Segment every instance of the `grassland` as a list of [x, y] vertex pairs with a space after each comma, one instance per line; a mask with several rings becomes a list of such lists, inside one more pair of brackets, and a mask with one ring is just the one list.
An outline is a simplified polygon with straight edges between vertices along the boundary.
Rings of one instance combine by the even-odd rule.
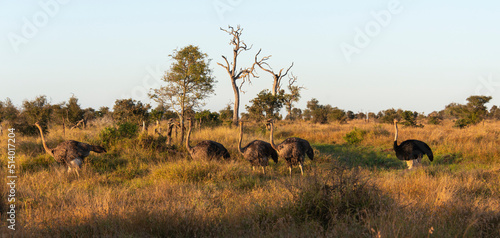
[[[400, 128], [400, 142], [410, 138], [426, 141], [434, 151], [435, 160], [431, 163], [425, 158], [422, 167], [411, 171], [405, 170], [405, 163], [397, 160], [392, 150], [393, 130], [391, 125], [353, 121], [346, 124], [315, 125], [306, 123], [277, 123], [275, 138], [277, 142], [291, 136], [301, 137], [310, 141], [315, 150], [315, 159], [306, 161], [304, 177], [296, 167], [291, 178], [283, 160], [276, 164], [271, 162], [266, 175], [252, 169], [237, 153], [237, 128], [217, 127], [193, 131], [192, 143], [204, 139], [216, 140], [225, 145], [233, 157], [230, 161], [194, 161], [189, 158], [182, 146], [166, 147], [159, 137], [150, 132], [137, 138], [119, 140], [107, 145], [108, 154], [91, 154], [86, 160], [78, 178], [73, 174], [69, 174], [49, 156], [44, 153], [40, 138], [17, 136], [16, 161], [18, 166], [17, 197], [17, 231], [8, 230], [6, 220], [7, 203], [6, 174], [3, 169], [0, 175], [3, 184], [0, 199], [2, 236], [25, 237], [317, 237], [500, 237], [500, 122], [488, 122], [460, 130], [451, 127], [451, 121], [440, 125], [426, 125], [422, 128]], [[90, 143], [102, 143], [99, 133], [105, 125], [98, 124], [82, 130], [70, 130], [63, 136], [61, 128], [52, 128], [46, 138], [50, 148], [67, 138]], [[243, 144], [255, 139], [269, 140], [269, 133], [264, 126], [255, 124], [247, 126]], [[360, 133], [355, 144], [347, 144], [344, 137], [353, 130]], [[6, 149], [2, 149], [2, 167], [7, 167]], [[1, 145], [6, 148], [6, 136], [2, 136]]]

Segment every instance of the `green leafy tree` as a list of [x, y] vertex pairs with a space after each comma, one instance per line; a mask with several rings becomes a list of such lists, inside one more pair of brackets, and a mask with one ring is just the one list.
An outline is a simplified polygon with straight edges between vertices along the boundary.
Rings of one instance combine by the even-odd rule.
[[159, 103], [167, 106], [176, 112], [179, 118], [181, 126], [181, 140], [184, 141], [185, 128], [184, 123], [187, 116], [187, 111], [196, 109], [204, 105], [204, 100], [210, 95], [214, 93], [214, 85], [216, 82], [212, 75], [212, 71], [209, 67], [208, 55], [201, 52], [198, 46], [189, 45], [179, 50], [175, 50], [171, 57], [174, 62], [171, 66], [168, 72], [164, 75], [163, 80], [167, 85], [154, 90], [149, 96]]
[[4, 102], [0, 102], [0, 123], [4, 121], [6, 121], [10, 123], [14, 122], [17, 118], [19, 113], [18, 109], [15, 107], [10, 98], [6, 98]]
[[67, 120], [68, 111], [65, 106], [66, 103], [64, 102], [58, 104], [54, 104], [50, 106], [51, 110], [50, 120], [51, 124], [63, 125]]
[[85, 121], [85, 127], [88, 122], [89, 122], [96, 119], [96, 113], [95, 109], [89, 107], [89, 108], [84, 109], [82, 110], [83, 114], [82, 116], [84, 121]]
[[437, 125], [441, 124], [441, 123], [443, 119], [442, 113], [434, 111], [430, 115], [429, 113], [428, 119], [428, 123], [430, 124]]
[[329, 105], [328, 104], [325, 108], [328, 114], [327, 118], [328, 118], [329, 121], [335, 121], [341, 123], [345, 123], [347, 119], [347, 113], [343, 110], [336, 107], [332, 107]]
[[111, 113], [109, 109], [109, 107], [102, 106], [102, 108], [101, 106], [97, 112], [96, 110], [96, 116], [101, 118], [108, 115], [111, 115]]
[[364, 112], [360, 112], [356, 114], [355, 117], [357, 119], [359, 119], [366, 120], [367, 114], [363, 113]]
[[162, 105], [161, 104], [156, 107], [156, 108], [151, 110], [150, 114], [150, 118], [152, 122], [161, 121], [164, 117], [165, 113], [167, 109]]
[[466, 106], [467, 107], [468, 117], [475, 125], [483, 120], [484, 120], [488, 112], [486, 107], [485, 104], [486, 104], [493, 98], [490, 96], [470, 96], [467, 100], [468, 102]]
[[444, 108], [442, 115], [443, 113], [444, 118], [451, 119], [457, 119], [461, 117], [466, 109], [465, 110], [465, 106], [457, 103], [451, 103], [447, 105], [446, 104], [445, 109]]
[[389, 109], [385, 110], [379, 112], [376, 117], [380, 122], [392, 124], [394, 120], [395, 119], [399, 119], [400, 117], [401, 111], [399, 108], [398, 111], [392, 108], [393, 109]]
[[260, 92], [257, 97], [251, 100], [252, 106], [246, 106], [246, 110], [248, 111], [248, 115], [250, 119], [257, 121], [262, 121], [266, 119], [279, 119], [279, 111], [283, 106], [284, 96], [284, 92], [282, 89], [279, 94], [275, 95], [271, 92], [266, 89]]
[[302, 110], [298, 108], [293, 108], [290, 113], [287, 119], [292, 120], [302, 120], [303, 118]]
[[50, 117], [52, 110], [52, 108], [45, 95], [36, 97], [33, 101], [24, 100], [21, 113], [14, 124], [17, 130], [23, 134], [28, 135], [36, 135], [38, 132], [37, 128], [34, 126], [35, 122], [39, 122], [43, 129], [46, 130]]
[[204, 124], [202, 125], [215, 126], [219, 125], [223, 122], [220, 120], [220, 116], [219, 113], [215, 112], [211, 112], [210, 110], [203, 110], [203, 111], [195, 113], [195, 119], [202, 122], [200, 123]]
[[220, 119], [221, 120], [226, 123], [227, 122], [232, 123], [233, 112], [231, 104], [232, 103], [228, 103], [226, 106], [226, 107], [219, 111]]
[[115, 121], [119, 123], [126, 123], [124, 122], [134, 123], [138, 125], [141, 125], [143, 121], [147, 121], [149, 115], [148, 111], [150, 108], [150, 104], [143, 104], [142, 102], [131, 99], [120, 99], [115, 101], [115, 106], [114, 104], [112, 116]]
[[489, 118], [496, 120], [500, 120], [500, 108], [497, 106], [495, 105], [491, 107], [489, 114]]
[[69, 126], [73, 126], [77, 124], [79, 121], [83, 119], [84, 112], [78, 103], [78, 99], [74, 96], [72, 96], [69, 100], [67, 104], [66, 103], [65, 108], [67, 111], [67, 121], [69, 122]]
[[489, 102], [493, 98], [490, 96], [471, 96], [467, 98], [468, 103], [464, 106], [461, 106], [459, 113], [460, 117], [455, 123], [455, 127], [463, 128], [468, 126], [477, 124], [486, 118], [487, 112], [488, 114], [487, 107], [484, 105]]
[[314, 123], [319, 123], [324, 124], [328, 122], [328, 110], [322, 105], [320, 105], [318, 100], [314, 98], [311, 99], [311, 100], [307, 102], [307, 108], [305, 113], [307, 118], [311, 118], [309, 119]]
[[401, 113], [401, 117], [404, 121], [402, 123], [403, 125], [413, 127], [419, 127], [422, 125], [417, 125], [417, 120], [418, 114], [417, 112], [413, 112], [408, 110], [406, 110]]
[[354, 112], [349, 110], [348, 112], [347, 110], [346, 116], [348, 120], [352, 120], [356, 118], [356, 116]]

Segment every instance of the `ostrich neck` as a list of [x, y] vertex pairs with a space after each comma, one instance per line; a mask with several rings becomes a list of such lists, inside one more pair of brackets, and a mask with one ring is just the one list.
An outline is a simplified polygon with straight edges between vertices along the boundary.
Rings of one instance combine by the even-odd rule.
[[49, 149], [46, 144], [43, 133], [42, 128], [37, 124], [35, 124], [39, 130], [40, 132], [41, 137], [43, 146], [46, 152], [47, 153], [52, 156], [54, 156], [52, 152], [53, 151]]
[[398, 130], [397, 123], [394, 123], [395, 129], [395, 136], [394, 140], [396, 143], [398, 136]]
[[242, 142], [243, 132], [243, 125], [244, 124], [240, 123], [240, 134], [238, 146], [238, 150], [242, 155], [243, 153], [243, 151], [241, 146]]
[[272, 123], [270, 123], [271, 128], [270, 137], [270, 143], [272, 147], [276, 150], [277, 150], [276, 145], [275, 145], [273, 136], [274, 132], [274, 124]]

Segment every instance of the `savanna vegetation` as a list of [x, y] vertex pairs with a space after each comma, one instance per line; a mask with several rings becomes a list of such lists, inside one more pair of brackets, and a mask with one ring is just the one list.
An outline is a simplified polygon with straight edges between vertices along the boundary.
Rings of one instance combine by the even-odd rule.
[[[180, 134], [173, 138], [173, 145], [166, 145], [164, 136], [155, 134], [153, 126], [143, 133], [138, 126], [116, 126], [106, 120], [95, 120], [82, 129], [67, 130], [65, 137], [61, 126], [50, 127], [46, 139], [50, 148], [67, 139], [71, 139], [105, 145], [109, 153], [103, 154], [91, 154], [86, 160], [78, 178], [75, 174], [69, 174], [48, 155], [44, 153], [39, 136], [16, 135], [17, 151], [16, 162], [18, 166], [17, 203], [18, 229], [14, 232], [6, 231], [5, 212], [7, 208], [6, 189], [3, 185], [1, 204], [3, 233], [19, 237], [39, 237], [54, 236], [75, 237], [98, 236], [157, 237], [234, 236], [255, 237], [297, 236], [364, 237], [457, 237], [494, 237], [500, 235], [500, 184], [499, 143], [500, 123], [491, 121], [461, 129], [452, 127], [453, 122], [445, 120], [439, 125], [426, 124], [422, 127], [403, 127], [400, 133], [401, 139], [417, 138], [425, 140], [434, 150], [435, 160], [431, 164], [426, 158], [422, 167], [411, 171], [405, 170], [405, 164], [397, 160], [392, 150], [393, 130], [392, 125], [355, 120], [346, 123], [316, 124], [309, 122], [279, 122], [276, 127], [275, 140], [279, 142], [285, 138], [295, 136], [309, 140], [315, 149], [314, 161], [306, 160], [305, 176], [301, 177], [297, 167], [291, 178], [283, 160], [276, 164], [272, 161], [265, 176], [258, 170], [252, 171], [249, 163], [241, 158], [237, 152], [238, 129], [225, 126], [203, 127], [193, 131], [192, 142], [210, 138], [227, 146], [232, 158], [228, 161], [192, 161], [183, 147], [178, 145]], [[245, 130], [245, 144], [254, 139], [268, 140], [269, 133], [263, 123], [250, 123]], [[6, 156], [2, 156], [2, 167], [6, 166]], [[0, 140], [6, 145], [6, 136]], [[113, 132], [112, 140], [107, 136]], [[4, 173], [1, 178], [6, 182]]]
[[[240, 38], [242, 30], [239, 26], [221, 30], [230, 35], [233, 55], [216, 64], [227, 70], [236, 101], [217, 112], [202, 109], [203, 103], [214, 91], [215, 78], [211, 75], [210, 60], [196, 45], [178, 49], [169, 57], [175, 62], [163, 78], [166, 85], [150, 91], [150, 97], [158, 103], [154, 108], [149, 104], [131, 99], [116, 100], [113, 108], [82, 109], [75, 95], [66, 102], [53, 104], [44, 95], [25, 101], [19, 109], [8, 99], [0, 103], [0, 143], [6, 148], [9, 137], [15, 137], [15, 157], [9, 157], [6, 149], [0, 151], [1, 175], [0, 197], [1, 235], [7, 237], [500, 237], [500, 109], [485, 106], [492, 98], [487, 96], [470, 96], [465, 105], [454, 103], [428, 115], [404, 109], [389, 109], [378, 112], [352, 112], [310, 98], [305, 109], [294, 108], [304, 87], [296, 85], [298, 77], [288, 72], [294, 65], [274, 71], [269, 64], [270, 55], [259, 59], [257, 52], [253, 65], [242, 68], [236, 66], [237, 58], [250, 49]], [[276, 163], [270, 162], [265, 174], [251, 168], [238, 152], [239, 93], [242, 85], [256, 75], [257, 67], [273, 76], [273, 88], [261, 91], [246, 107], [241, 119], [246, 120], [243, 145], [255, 139], [269, 141], [270, 133], [265, 124], [267, 119], [276, 119], [274, 140], [278, 143], [289, 137], [299, 137], [309, 141], [315, 152], [314, 160], [306, 160], [304, 177], [295, 167], [291, 177], [283, 157]], [[48, 147], [53, 148], [65, 140], [74, 140], [105, 147], [107, 153], [99, 154], [92, 153], [85, 160], [79, 174], [69, 173], [44, 150], [35, 122], [43, 128]], [[407, 171], [405, 162], [397, 160], [393, 150], [393, 119], [401, 120], [399, 142], [409, 139], [424, 140], [434, 151], [434, 162], [425, 159], [419, 168]], [[195, 122], [191, 137], [191, 145], [205, 139], [222, 143], [232, 156], [229, 160], [192, 160], [185, 149], [184, 121], [189, 118]], [[8, 230], [9, 194], [9, 160], [15, 160], [16, 187], [15, 195], [16, 231]], [[281, 82], [287, 74], [289, 78], [286, 90]], [[284, 106], [286, 116], [279, 114]]]

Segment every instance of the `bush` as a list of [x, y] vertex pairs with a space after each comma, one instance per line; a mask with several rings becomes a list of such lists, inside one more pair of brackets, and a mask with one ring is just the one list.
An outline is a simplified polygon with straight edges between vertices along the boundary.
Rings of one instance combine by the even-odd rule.
[[137, 136], [139, 127], [135, 124], [127, 122], [124, 123], [120, 123], [118, 124], [118, 128], [112, 127], [106, 127], [100, 132], [99, 137], [102, 142], [107, 145], [115, 144], [117, 140], [127, 138], [133, 138]]
[[138, 125], [133, 123], [127, 122], [123, 123], [119, 123], [118, 125], [118, 129], [119, 137], [122, 138], [133, 138], [137, 136], [138, 135], [139, 127]]
[[430, 116], [428, 122], [428, 123], [433, 125], [437, 125], [441, 124], [442, 118], [441, 118], [437, 116]]
[[343, 138], [347, 143], [347, 144], [354, 145], [358, 144], [363, 141], [364, 137], [364, 136], [367, 132], [364, 130], [356, 128], [354, 128], [351, 132], [347, 133]]
[[359, 222], [363, 223], [366, 216], [373, 216], [379, 213], [381, 209], [387, 206], [390, 202], [377, 187], [370, 183], [368, 179], [357, 169], [349, 170], [343, 166], [334, 165], [334, 167], [326, 177], [322, 178], [315, 176], [307, 179], [297, 185], [292, 185], [290, 191], [294, 197], [292, 207], [285, 208], [289, 211], [292, 211], [293, 216], [300, 221], [316, 220], [326, 229], [340, 219], [355, 217], [354, 222]]
[[462, 129], [465, 128], [470, 125], [474, 123], [469, 120], [465, 118], [463, 118], [461, 119], [456, 120], [454, 126], [452, 126], [458, 128]]

